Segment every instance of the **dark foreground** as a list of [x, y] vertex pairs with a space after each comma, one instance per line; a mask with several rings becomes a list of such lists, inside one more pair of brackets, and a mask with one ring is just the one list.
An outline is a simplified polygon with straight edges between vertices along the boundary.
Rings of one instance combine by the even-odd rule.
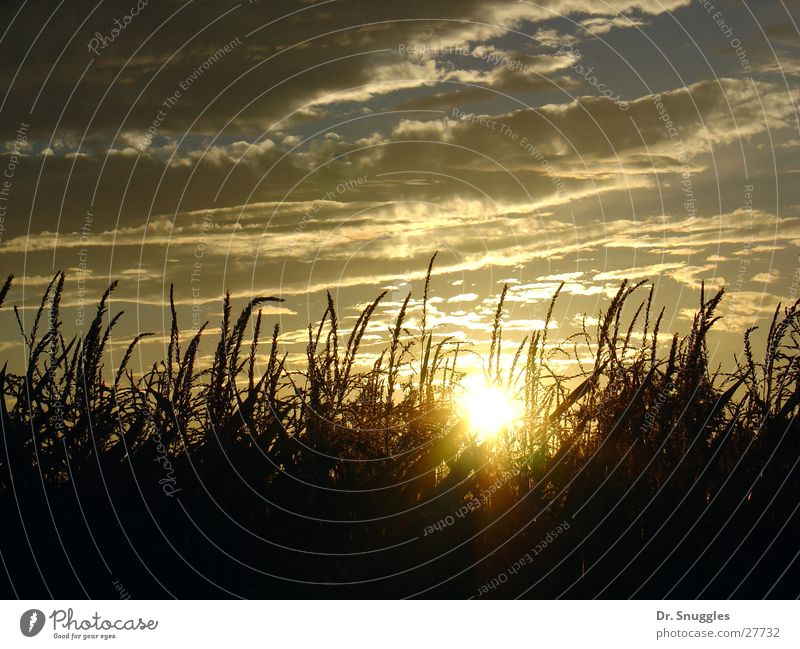
[[[45, 296], [35, 329], [24, 333], [30, 363], [22, 374], [1, 371], [3, 443], [0, 447], [0, 593], [9, 598], [329, 598], [467, 597], [592, 598], [796, 598], [800, 593], [799, 453], [798, 305], [777, 311], [764, 354], [757, 358], [748, 341], [740, 366], [731, 375], [710, 375], [705, 344], [721, 296], [703, 297], [690, 335], [665, 341], [645, 287], [623, 284], [589, 341], [596, 360], [575, 381], [563, 381], [549, 372], [548, 361], [565, 352], [534, 331], [517, 350], [514, 367], [500, 368], [502, 296], [487, 366], [492, 382], [509, 386], [526, 406], [519, 428], [491, 442], [474, 443], [454, 403], [460, 348], [424, 325], [415, 335], [403, 330], [404, 306], [379, 361], [366, 370], [359, 362], [359, 347], [374, 307], [368, 308], [351, 333], [340, 333], [332, 300], [321, 324], [309, 329], [307, 365], [301, 372], [285, 367], [277, 327], [264, 354], [257, 343], [263, 324], [257, 299], [233, 321], [228, 300], [220, 333], [212, 365], [199, 367], [200, 336], [183, 341], [174, 318], [166, 360], [143, 375], [127, 370], [137, 340], [114, 368], [103, 368], [110, 329], [105, 297], [85, 338], [65, 340], [58, 315], [63, 279], [58, 275]], [[645, 294], [640, 307], [620, 317], [635, 292]]]

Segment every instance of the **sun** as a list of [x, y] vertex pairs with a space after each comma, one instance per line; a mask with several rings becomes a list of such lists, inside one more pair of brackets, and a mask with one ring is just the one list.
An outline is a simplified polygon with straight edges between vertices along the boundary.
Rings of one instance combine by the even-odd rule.
[[521, 402], [503, 388], [486, 382], [482, 376], [472, 375], [464, 378], [461, 385], [463, 391], [459, 400], [461, 405], [467, 416], [471, 429], [476, 434], [478, 443], [494, 438], [503, 430], [511, 429], [515, 423], [522, 415], [523, 410]]

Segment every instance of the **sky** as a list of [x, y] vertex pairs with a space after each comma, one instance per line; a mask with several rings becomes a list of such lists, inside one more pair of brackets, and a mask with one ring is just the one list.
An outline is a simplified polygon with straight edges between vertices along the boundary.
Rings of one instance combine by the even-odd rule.
[[[107, 284], [120, 280], [111, 308], [125, 311], [113, 341], [123, 348], [138, 331], [154, 332], [137, 359], [143, 369], [165, 354], [171, 284], [185, 337], [208, 319], [214, 332], [226, 289], [239, 307], [258, 294], [283, 298], [263, 310], [269, 326], [280, 322], [285, 350], [300, 363], [309, 323], [320, 321], [329, 289], [346, 328], [381, 291], [387, 291], [364, 343], [365, 358], [373, 357], [408, 291], [413, 290], [410, 325], [417, 323], [427, 261], [438, 250], [431, 286], [431, 317], [438, 335], [484, 341], [503, 285], [508, 284], [504, 327], [510, 340], [542, 327], [550, 296], [564, 282], [553, 324], [555, 338], [566, 338], [605, 307], [623, 279], [652, 281], [655, 306], [665, 308], [662, 332], [687, 331], [703, 281], [708, 290], [727, 289], [711, 351], [714, 362], [727, 363], [742, 350], [742, 333], [751, 326], [765, 328], [776, 306], [800, 298], [797, 83], [800, 72], [800, 2], [701, 0], [382, 1], [176, 1], [4, 2], [0, 8], [0, 110], [4, 151], [0, 156], [0, 265], [17, 278], [10, 297], [28, 328], [44, 288], [58, 269], [66, 272], [62, 319], [67, 330], [84, 331]], [[13, 360], [25, 355], [9, 306], [0, 310], [1, 346]]]

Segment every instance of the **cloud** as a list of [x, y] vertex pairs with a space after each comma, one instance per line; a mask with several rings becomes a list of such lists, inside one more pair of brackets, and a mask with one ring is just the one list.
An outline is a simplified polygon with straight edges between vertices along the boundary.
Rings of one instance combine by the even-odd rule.
[[596, 281], [620, 281], [626, 279], [633, 280], [654, 278], [667, 271], [683, 270], [686, 264], [680, 263], [660, 263], [640, 267], [636, 267], [603, 272], [597, 274], [592, 278]]
[[477, 300], [479, 297], [479, 295], [475, 293], [462, 293], [448, 298], [448, 303], [456, 303], [471, 302]]
[[[337, 2], [335, 11], [294, 0], [271, 6], [242, 4], [229, 0], [186, 7], [176, 0], [148, 4], [118, 38], [95, 55], [86, 46], [96, 33], [107, 34], [117, 16], [113, 6], [92, 12], [76, 6], [60, 13], [33, 44], [28, 42], [30, 34], [37, 34], [53, 7], [43, 0], [33, 0], [20, 12], [9, 35], [9, 52], [26, 53], [25, 73], [15, 78], [6, 107], [9, 123], [19, 123], [46, 79], [49, 101], [39, 103], [34, 127], [39, 134], [49, 134], [57, 121], [61, 132], [82, 132], [86, 116], [94, 113], [93, 130], [113, 133], [124, 117], [126, 129], [147, 130], [168, 98], [185, 88], [161, 126], [165, 133], [180, 134], [193, 122], [193, 130], [214, 133], [233, 119], [239, 128], [267, 123], [304, 107], [328, 106], [332, 102], [352, 101], [430, 82], [432, 56], [423, 66], [405, 67], [395, 54], [400, 44], [463, 46], [503, 37], [526, 24], [568, 14], [612, 16], [633, 11], [654, 15], [686, 6], [689, 0], [645, 1], [596, 2], [555, 0], [538, 3], [510, 3], [503, 0], [445, 0], [435, 3], [415, 1], [403, 3], [365, 2]], [[43, 42], [53, 42], [66, 48], [55, 64]], [[241, 42], [206, 68], [204, 62], [237, 38]], [[7, 56], [6, 65], [13, 70], [18, 62]], [[71, 92], [79, 78], [82, 92]]]
[[755, 274], [751, 279], [751, 282], [755, 283], [764, 284], [773, 284], [777, 282], [781, 275], [777, 269], [774, 269], [770, 272], [763, 272]]
[[580, 26], [584, 28], [589, 34], [596, 35], [608, 34], [612, 29], [621, 28], [637, 28], [645, 26], [647, 22], [638, 18], [626, 16], [614, 16], [610, 17], [602, 16], [600, 17], [593, 17], [580, 21]]

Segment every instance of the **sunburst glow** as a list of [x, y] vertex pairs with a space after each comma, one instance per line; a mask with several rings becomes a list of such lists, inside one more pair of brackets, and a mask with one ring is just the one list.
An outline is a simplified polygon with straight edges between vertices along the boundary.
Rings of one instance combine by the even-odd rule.
[[503, 430], [511, 429], [515, 423], [522, 415], [523, 410], [521, 402], [506, 390], [499, 386], [487, 383], [481, 376], [468, 376], [462, 382], [463, 391], [460, 401], [472, 430], [476, 435], [479, 442], [485, 441], [495, 437]]

